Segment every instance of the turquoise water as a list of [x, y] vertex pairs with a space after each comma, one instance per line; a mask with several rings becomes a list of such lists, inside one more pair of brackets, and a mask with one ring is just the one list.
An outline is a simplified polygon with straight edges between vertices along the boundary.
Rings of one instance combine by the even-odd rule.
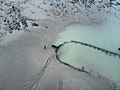
[[[89, 72], [93, 70], [103, 75], [115, 83], [117, 83], [117, 86], [120, 86], [120, 58], [116, 56], [112, 55], [106, 54], [103, 52], [96, 49], [94, 49], [90, 47], [78, 44], [72, 43], [66, 43], [68, 44], [64, 44], [58, 51], [58, 54], [61, 61], [69, 64], [77, 68], [83, 69], [82, 68], [84, 67], [85, 70]], [[97, 47], [105, 49], [112, 52], [120, 54], [120, 52], [118, 49], [120, 46], [120, 31], [117, 26], [114, 26], [114, 25], [110, 27], [103, 25], [98, 26], [80, 25], [73, 25], [67, 27], [64, 32], [60, 33], [60, 37], [59, 38], [56, 42], [55, 45], [57, 45], [57, 46], [64, 42], [73, 40], [83, 42]]]

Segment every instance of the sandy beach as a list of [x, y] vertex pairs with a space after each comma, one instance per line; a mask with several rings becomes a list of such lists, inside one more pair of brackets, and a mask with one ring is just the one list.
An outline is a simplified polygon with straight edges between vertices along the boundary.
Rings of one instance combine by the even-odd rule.
[[[51, 46], [54, 42], [52, 41], [55, 41], [58, 35], [58, 32], [52, 30], [54, 30], [53, 28], [48, 30], [47, 33], [45, 30], [47, 29], [43, 29], [44, 30], [42, 33], [42, 29], [41, 29], [35, 28], [37, 29], [31, 29], [31, 33], [27, 32], [24, 32], [20, 38], [16, 40], [14, 40], [8, 44], [1, 45], [2, 51], [2, 53], [0, 57], [1, 62], [0, 65], [0, 78], [0, 88], [2, 90], [32, 90], [33, 87], [38, 84], [38, 88], [35, 90], [114, 90], [114, 84], [108, 80], [103, 78], [99, 78], [99, 75], [90, 75], [86, 73], [77, 71], [69, 67], [62, 64], [57, 60], [55, 56], [55, 52], [53, 48], [51, 48]], [[44, 66], [44, 65], [49, 57], [51, 57], [50, 60], [52, 60], [45, 70], [45, 72], [43, 71], [44, 74], [42, 76], [39, 82], [38, 83], [39, 77], [38, 75], [41, 71]], [[46, 47], [48, 48], [44, 49], [44, 45], [48, 46]], [[40, 29], [40, 33], [38, 33], [39, 31]], [[33, 86], [29, 86], [29, 85], [33, 85]], [[29, 84], [28, 85], [28, 86], [25, 85]], [[52, 32], [52, 36], [51, 34]]]
[[[65, 30], [66, 26], [77, 23], [82, 24], [87, 24], [91, 21], [85, 17], [81, 18], [82, 17], [78, 15], [79, 17], [75, 16], [73, 17], [71, 16], [63, 18], [59, 18], [55, 19], [54, 16], [48, 16], [40, 11], [39, 9], [36, 9], [37, 5], [39, 1], [37, 0], [35, 2], [31, 0], [32, 1], [29, 1], [25, 4], [21, 4], [24, 10], [22, 11], [22, 15], [27, 17], [33, 20], [28, 20], [28, 26], [26, 29], [19, 31], [15, 31], [11, 34], [8, 33], [6, 37], [2, 38], [1, 42], [0, 43], [0, 90], [115, 90], [115, 83], [114, 83], [102, 75], [96, 72], [92, 71], [92, 75], [84, 72], [81, 72], [61, 63], [56, 59], [56, 55], [55, 50], [50, 46], [55, 43], [59, 36], [59, 34]], [[31, 26], [33, 22], [37, 24], [39, 26]], [[31, 21], [34, 20], [36, 21]]]

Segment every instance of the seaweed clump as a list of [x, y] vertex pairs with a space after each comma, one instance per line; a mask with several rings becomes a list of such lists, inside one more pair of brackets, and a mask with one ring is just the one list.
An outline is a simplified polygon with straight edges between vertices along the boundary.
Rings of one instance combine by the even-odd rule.
[[12, 31], [14, 30], [18, 30], [19, 31], [26, 28], [27, 26], [28, 28], [27, 20], [29, 20], [25, 17], [21, 15], [21, 11], [19, 7], [15, 6], [14, 2], [5, 2], [1, 1], [0, 4], [0, 14], [1, 12], [0, 19], [0, 29], [2, 29], [9, 32], [10, 33], [14, 32]]

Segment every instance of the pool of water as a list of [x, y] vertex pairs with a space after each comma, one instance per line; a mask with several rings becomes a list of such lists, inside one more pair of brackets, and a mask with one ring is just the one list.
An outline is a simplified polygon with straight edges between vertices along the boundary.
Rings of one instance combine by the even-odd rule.
[[[61, 33], [60, 32], [60, 36], [56, 42], [55, 45], [58, 46], [61, 44], [63, 44], [58, 50], [57, 54], [62, 62], [66, 63], [76, 68], [80, 68], [81, 70], [84, 66], [84, 70], [90, 72], [93, 70], [103, 75], [112, 81], [116, 83], [117, 83], [118, 86], [120, 86], [120, 69], [119, 71], [120, 65], [120, 52], [118, 49], [120, 46], [120, 34], [119, 36], [120, 31], [116, 24], [111, 26], [109, 25], [90, 26], [92, 25], [82, 25], [76, 24], [78, 25], [73, 25], [66, 27], [65, 31]], [[72, 41], [75, 41], [83, 43], [85, 44], [76, 43]], [[67, 43], [64, 43], [65, 42]]]

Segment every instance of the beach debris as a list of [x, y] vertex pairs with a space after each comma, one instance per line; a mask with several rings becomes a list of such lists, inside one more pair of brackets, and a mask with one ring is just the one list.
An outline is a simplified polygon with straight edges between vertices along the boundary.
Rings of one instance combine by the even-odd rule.
[[117, 49], [120, 50], [120, 48]]
[[45, 49], [47, 49], [47, 46], [45, 45], [42, 47]]
[[40, 26], [36, 23], [32, 23], [32, 26]]
[[46, 26], [45, 28], [47, 29], [49, 27]]

